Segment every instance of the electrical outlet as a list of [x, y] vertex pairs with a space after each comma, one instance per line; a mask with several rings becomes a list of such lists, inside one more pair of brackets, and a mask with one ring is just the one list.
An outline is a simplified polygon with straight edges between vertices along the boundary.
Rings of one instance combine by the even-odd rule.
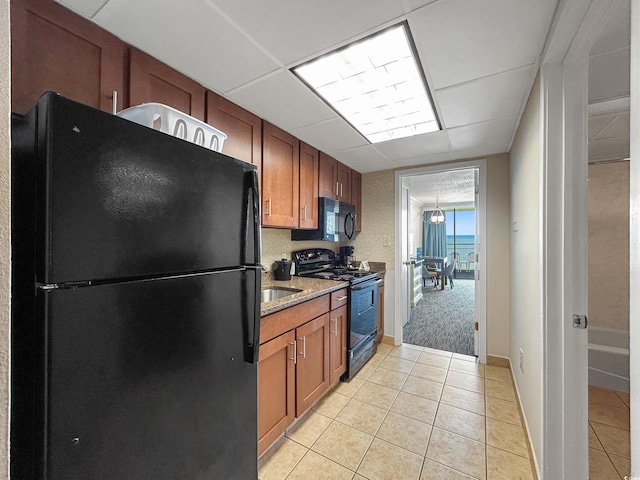
[[519, 353], [520, 353], [519, 364], [521, 372], [524, 374], [524, 352], [522, 348], [520, 348]]
[[390, 247], [390, 239], [389, 235], [384, 235], [383, 238], [383, 247]]
[[288, 259], [288, 256], [286, 252], [281, 252], [281, 259]]

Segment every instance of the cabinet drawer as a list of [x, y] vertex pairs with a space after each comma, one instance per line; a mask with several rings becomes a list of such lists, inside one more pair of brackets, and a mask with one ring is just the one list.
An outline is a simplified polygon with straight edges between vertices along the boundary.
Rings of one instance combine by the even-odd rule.
[[335, 309], [346, 304], [348, 299], [348, 290], [349, 289], [345, 288], [331, 293], [331, 310]]
[[261, 344], [268, 341], [313, 319], [322, 315], [330, 310], [330, 295], [327, 294], [322, 296], [288, 308], [264, 317], [261, 319], [260, 340]]

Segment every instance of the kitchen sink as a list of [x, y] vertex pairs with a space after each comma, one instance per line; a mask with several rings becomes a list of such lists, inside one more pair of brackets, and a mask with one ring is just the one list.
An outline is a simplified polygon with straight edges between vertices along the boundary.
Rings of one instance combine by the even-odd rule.
[[276, 300], [302, 291], [302, 289], [291, 288], [277, 287], [273, 287], [269, 288], [262, 289], [261, 301], [262, 303]]

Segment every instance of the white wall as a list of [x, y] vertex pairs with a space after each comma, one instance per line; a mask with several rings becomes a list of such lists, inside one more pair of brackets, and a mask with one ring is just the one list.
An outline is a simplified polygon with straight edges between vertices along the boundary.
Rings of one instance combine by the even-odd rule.
[[618, 162], [589, 166], [588, 203], [588, 281], [589, 327], [595, 326], [629, 331], [629, 161]]
[[[542, 155], [541, 148], [541, 109], [539, 76], [533, 87], [515, 137], [510, 156], [511, 213], [510, 258], [511, 302], [510, 308], [511, 326], [511, 343], [510, 356], [515, 379], [536, 458], [540, 460], [542, 455], [543, 385], [543, 350], [541, 237], [542, 225], [540, 214], [542, 201], [541, 178]], [[523, 372], [520, 367], [520, 349], [524, 351]]]
[[10, 248], [10, 90], [10, 42], [9, 19], [9, 0], [0, 0], [0, 117], [4, 119], [0, 126], [0, 443], [1, 447], [0, 462], [0, 479], [9, 479], [9, 404], [10, 386], [9, 382], [10, 374], [10, 273], [11, 269]]

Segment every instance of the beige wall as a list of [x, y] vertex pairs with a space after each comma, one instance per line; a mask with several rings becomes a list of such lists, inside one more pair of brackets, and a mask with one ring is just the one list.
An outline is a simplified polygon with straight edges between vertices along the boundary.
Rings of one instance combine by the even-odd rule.
[[284, 252], [287, 259], [291, 259], [291, 252], [307, 248], [319, 247], [331, 249], [338, 255], [340, 243], [335, 242], [317, 241], [291, 241], [291, 230], [286, 229], [266, 228], [262, 228], [262, 264], [272, 269], [274, 262], [281, 259]]
[[[539, 77], [534, 84], [512, 146], [510, 178], [511, 188], [511, 232], [510, 257], [511, 303], [510, 307], [511, 327], [511, 347], [510, 356], [514, 375], [538, 464], [542, 464], [543, 370], [543, 335], [541, 278], [542, 274], [541, 249], [541, 235], [542, 227], [540, 212], [542, 199], [541, 180], [542, 153], [541, 148], [541, 109]], [[524, 374], [520, 368], [520, 349], [524, 352]]]
[[588, 274], [589, 290], [588, 294], [589, 316], [589, 325], [614, 329], [629, 330], [629, 171], [629, 161], [589, 166], [588, 203]]
[[0, 0], [0, 116], [5, 119], [0, 127], [0, 443], [2, 450], [0, 457], [0, 480], [9, 478], [9, 443], [8, 436], [9, 432], [10, 354], [10, 249], [10, 79], [9, 0]]

